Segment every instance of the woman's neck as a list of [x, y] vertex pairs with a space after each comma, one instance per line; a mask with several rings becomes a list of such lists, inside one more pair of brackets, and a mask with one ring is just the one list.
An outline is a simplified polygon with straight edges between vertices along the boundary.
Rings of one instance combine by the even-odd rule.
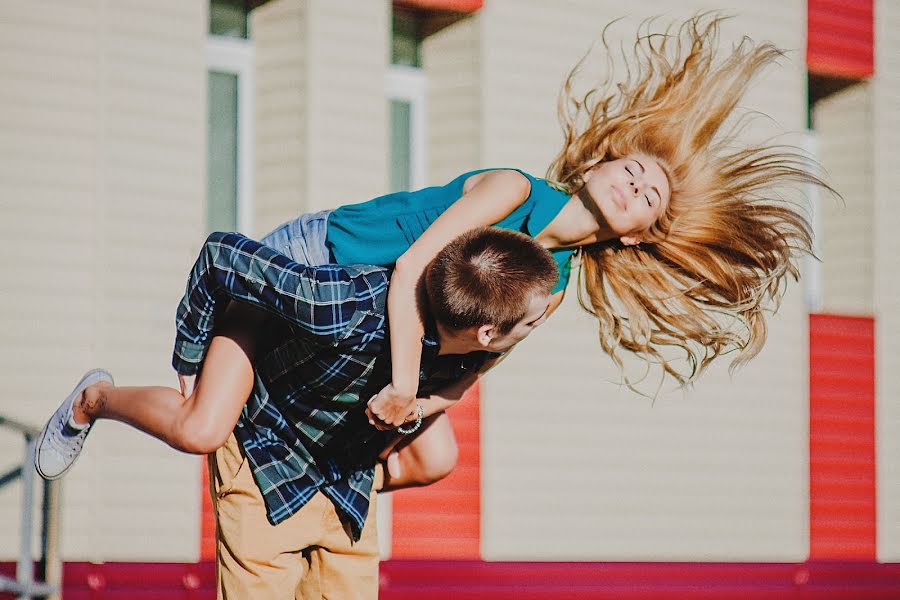
[[535, 239], [546, 248], [571, 248], [609, 240], [617, 237], [610, 229], [602, 214], [593, 202], [582, 193], [572, 195], [559, 213]]

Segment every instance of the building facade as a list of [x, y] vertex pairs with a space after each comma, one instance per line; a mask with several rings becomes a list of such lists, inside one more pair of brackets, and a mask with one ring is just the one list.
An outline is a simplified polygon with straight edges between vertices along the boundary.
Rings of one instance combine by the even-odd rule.
[[[209, 229], [238, 229], [256, 237], [300, 213], [360, 201], [397, 189], [442, 183], [471, 168], [516, 166], [541, 177], [560, 146], [555, 102], [564, 76], [616, 17], [610, 35], [627, 44], [640, 20], [659, 14], [675, 20], [714, 8], [734, 15], [722, 29], [725, 40], [769, 40], [788, 50], [780, 65], [763, 73], [744, 106], [769, 116], [747, 134], [807, 146], [818, 156], [843, 200], [819, 197], [812, 210], [822, 262], [806, 264], [804, 282], [789, 288], [761, 356], [735, 374], [717, 364], [689, 392], [664, 388], [654, 401], [622, 387], [619, 373], [600, 351], [594, 322], [578, 307], [574, 279], [562, 308], [451, 414], [461, 446], [460, 464], [448, 479], [433, 487], [391, 494], [381, 516], [385, 598], [440, 598], [451, 585], [491, 586], [491, 595], [550, 580], [565, 597], [621, 597], [622, 590], [710, 583], [746, 599], [774, 584], [796, 593], [831, 591], [870, 574], [895, 593], [900, 589], [900, 441], [900, 369], [891, 333], [898, 332], [897, 202], [893, 131], [900, 120], [900, 9], [890, 0], [779, 2], [646, 1], [627, 7], [608, 0], [275, 0], [248, 3], [165, 0], [46, 2], [0, 6], [4, 91], [0, 93], [0, 208], [3, 328], [0, 367], [7, 391], [0, 414], [37, 425], [46, 417], [85, 369], [103, 364], [124, 384], [177, 383], [169, 365], [174, 311], [196, 252]], [[149, 585], [141, 573], [153, 568], [153, 585], [207, 597], [214, 537], [201, 460], [174, 451], [119, 424], [101, 423], [64, 486], [61, 537], [67, 595], [101, 594], [119, 580]], [[18, 519], [0, 518], [0, 560], [14, 560], [18, 547]], [[0, 431], [0, 471], [22, 463], [20, 438]], [[20, 508], [19, 482], [0, 485], [0, 515], [15, 515]], [[841, 565], [828, 588], [817, 565], [826, 560]]]

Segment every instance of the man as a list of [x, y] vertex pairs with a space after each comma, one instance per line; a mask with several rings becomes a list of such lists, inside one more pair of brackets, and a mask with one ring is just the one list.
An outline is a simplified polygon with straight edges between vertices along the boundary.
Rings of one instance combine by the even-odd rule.
[[[381, 481], [375, 464], [389, 437], [370, 426], [365, 414], [365, 402], [391, 379], [386, 305], [390, 273], [382, 268], [359, 266], [303, 267], [259, 244], [235, 234], [213, 234], [195, 267], [192, 288], [186, 298], [188, 318], [181, 318], [173, 363], [181, 374], [193, 373], [203, 356], [203, 342], [216, 299], [226, 295], [277, 313], [282, 319], [268, 319], [257, 337], [255, 386], [229, 442], [210, 458], [210, 474], [218, 528], [218, 564], [220, 596], [226, 598], [369, 598], [378, 595], [378, 552], [374, 518], [375, 495]], [[481, 229], [460, 237], [442, 250], [426, 271], [422, 302], [426, 319], [419, 398], [442, 389], [446, 397], [423, 400], [417, 407], [416, 423], [461, 395], [487, 364], [525, 337], [544, 316], [557, 275], [552, 257], [529, 238], [503, 229]]]
[[[172, 363], [181, 376], [196, 375], [214, 339], [214, 325], [229, 300], [262, 309], [281, 318], [259, 319], [245, 312], [226, 324], [234, 339], [253, 337], [254, 374], [249, 399], [237, 398], [242, 407], [231, 437], [209, 458], [211, 489], [217, 521], [217, 569], [219, 598], [376, 598], [378, 554], [374, 517], [375, 496], [383, 476], [375, 463], [394, 433], [375, 430], [365, 414], [366, 401], [391, 380], [387, 314], [388, 270], [368, 265], [307, 267], [239, 234], [210, 235], [193, 269], [177, 318], [178, 331]], [[551, 255], [525, 235], [488, 227], [465, 234], [442, 250], [425, 272], [421, 303], [426, 321], [417, 412], [405, 432], [413, 432], [426, 417], [459, 398], [483, 370], [543, 321], [558, 273]], [[143, 394], [166, 392], [147, 388], [114, 388], [110, 382], [85, 419], [114, 418], [135, 424], [133, 413]], [[61, 474], [75, 458], [55, 461], [50, 450], [35, 461], [43, 476]], [[172, 393], [172, 404], [157, 404], [169, 411], [181, 410], [185, 398]], [[179, 443], [148, 430], [172, 445], [190, 451], [209, 451], [184, 446], [196, 431]], [[233, 333], [234, 321], [244, 324], [244, 333]], [[248, 323], [259, 324], [253, 332], [245, 332]]]
[[[229, 442], [209, 461], [219, 533], [218, 558], [221, 596], [229, 598], [367, 598], [377, 596], [377, 539], [374, 520], [375, 495], [381, 481], [374, 465], [388, 438], [368, 424], [364, 403], [391, 379], [386, 306], [389, 271], [372, 267], [298, 268], [264, 246], [232, 234], [211, 237], [215, 252], [204, 252], [196, 268], [203, 273], [189, 295], [199, 300], [190, 305], [208, 307], [208, 299], [222, 293], [277, 312], [283, 319], [269, 319], [258, 337], [255, 386]], [[525, 337], [544, 315], [557, 274], [551, 255], [522, 234], [485, 228], [460, 237], [441, 252], [426, 272], [424, 296], [427, 317], [419, 397], [449, 386], [460, 395], [487, 362]], [[190, 350], [203, 317], [202, 310], [194, 319], [181, 319], [175, 362], [179, 373], [192, 373], [200, 352]], [[259, 272], [278, 286], [260, 284]], [[417, 422], [429, 412], [420, 403]], [[303, 290], [302, 294], [284, 294], [278, 290]], [[235, 271], [235, 262], [249, 262]]]

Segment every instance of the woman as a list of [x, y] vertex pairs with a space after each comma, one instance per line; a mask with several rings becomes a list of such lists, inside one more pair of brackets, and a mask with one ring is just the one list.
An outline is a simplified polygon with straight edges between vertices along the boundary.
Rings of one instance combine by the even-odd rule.
[[[735, 362], [744, 362], [759, 353], [766, 336], [763, 308], [778, 300], [786, 277], [797, 277], [796, 256], [811, 249], [808, 223], [790, 206], [777, 198], [775, 189], [787, 182], [807, 182], [831, 189], [813, 174], [808, 161], [791, 149], [766, 146], [735, 148], [735, 132], [722, 129], [755, 75], [781, 55], [777, 47], [744, 39], [723, 61], [716, 61], [720, 17], [700, 15], [661, 35], [639, 34], [625, 81], [609, 79], [580, 97], [572, 92], [578, 66], [569, 75], [559, 101], [565, 142], [545, 181], [511, 168], [467, 172], [444, 186], [391, 195], [317, 215], [306, 215], [275, 230], [262, 241], [306, 264], [330, 262], [393, 265], [389, 301], [393, 381], [368, 403], [369, 419], [381, 429], [414, 420], [423, 324], [416, 302], [416, 288], [426, 265], [445, 244], [466, 230], [491, 225], [524, 231], [553, 253], [561, 276], [545, 319], [562, 301], [574, 253], [580, 255], [579, 300], [599, 320], [601, 348], [621, 367], [623, 352], [636, 354], [682, 383], [693, 380], [717, 356], [738, 349]], [[83, 382], [57, 413], [82, 444], [88, 425], [97, 417], [121, 419], [183, 450], [208, 453], [223, 442], [235, 424], [252, 380], [248, 335], [239, 344], [212, 343], [195, 390], [192, 375], [180, 374], [181, 392], [165, 388], [116, 388], [104, 374], [97, 383]], [[447, 417], [438, 413], [388, 457], [391, 487], [426, 484], [447, 474], [455, 461], [455, 442]], [[661, 349], [680, 348], [689, 366], [684, 372]]]

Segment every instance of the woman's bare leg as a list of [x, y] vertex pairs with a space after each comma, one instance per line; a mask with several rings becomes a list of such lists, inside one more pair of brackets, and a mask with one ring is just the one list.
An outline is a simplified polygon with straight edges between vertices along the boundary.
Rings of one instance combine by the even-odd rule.
[[105, 382], [88, 387], [73, 407], [73, 416], [76, 422], [87, 422], [97, 419], [112, 419], [126, 423], [163, 441], [174, 448], [185, 452], [202, 454], [214, 451], [226, 441], [228, 434], [232, 431], [252, 389], [254, 378], [252, 363], [255, 330], [265, 315], [242, 306], [232, 304], [226, 312], [225, 323], [211, 342], [193, 393], [187, 399], [175, 388], [161, 387], [117, 387]]
[[426, 419], [419, 432], [407, 437], [402, 437], [389, 446], [381, 456], [387, 461], [384, 484], [381, 491], [392, 491], [398, 489], [430, 485], [446, 477], [456, 465], [458, 457], [458, 447], [450, 420], [445, 412], [440, 412]]

